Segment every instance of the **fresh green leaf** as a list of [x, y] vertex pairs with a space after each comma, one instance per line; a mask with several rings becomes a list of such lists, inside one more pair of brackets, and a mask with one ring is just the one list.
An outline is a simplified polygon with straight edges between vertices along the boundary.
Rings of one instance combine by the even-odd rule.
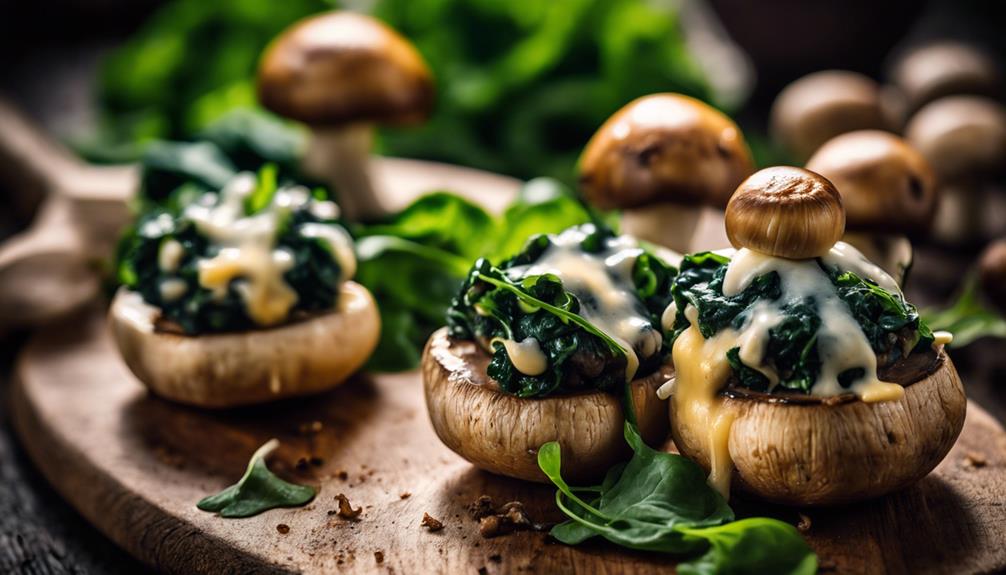
[[978, 278], [976, 274], [970, 274], [964, 281], [959, 295], [951, 306], [943, 310], [933, 309], [923, 310], [922, 315], [933, 330], [947, 331], [953, 334], [953, 340], [949, 345], [956, 348], [964, 347], [981, 338], [988, 337], [1006, 338], [1006, 319], [983, 302], [980, 295]]
[[240, 518], [252, 516], [277, 507], [295, 507], [305, 505], [313, 499], [316, 493], [315, 488], [288, 483], [276, 476], [266, 467], [265, 458], [280, 445], [278, 439], [272, 439], [257, 450], [252, 456], [245, 473], [238, 482], [215, 495], [209, 496], [199, 501], [196, 506], [203, 511], [216, 512], [222, 517], [231, 518]]
[[[634, 453], [629, 463], [613, 466], [600, 487], [579, 488], [569, 486], [561, 477], [561, 449], [557, 442], [546, 443], [538, 451], [538, 466], [557, 488], [556, 504], [570, 519], [552, 528], [551, 535], [561, 542], [574, 546], [598, 535], [623, 547], [648, 551], [670, 553], [681, 557], [700, 556], [677, 565], [678, 572], [692, 574], [734, 573], [739, 574], [775, 573], [803, 575], [816, 572], [816, 557], [793, 526], [773, 519], [757, 518], [734, 521], [734, 515], [724, 499], [706, 483], [706, 474], [698, 465], [679, 455], [657, 451], [645, 445], [634, 425], [626, 422], [625, 436]], [[588, 503], [578, 493], [591, 494], [594, 498]]]
[[277, 173], [278, 169], [276, 164], [268, 163], [261, 166], [258, 172], [256, 186], [252, 194], [245, 198], [244, 205], [244, 210], [246, 215], [253, 215], [259, 212], [271, 204], [278, 188], [277, 181]]
[[214, 144], [207, 142], [186, 143], [180, 142], [159, 142], [148, 147], [142, 159], [141, 194], [146, 201], [159, 202], [167, 199], [170, 194], [185, 184], [195, 184], [206, 190], [218, 190], [237, 173], [237, 169], [226, 155]]
[[567, 187], [555, 180], [547, 178], [537, 178], [526, 183], [522, 188], [517, 198], [504, 212], [501, 224], [502, 228], [498, 236], [491, 258], [495, 261], [500, 261], [518, 253], [530, 237], [541, 234], [554, 234], [570, 227], [589, 222], [591, 217]]

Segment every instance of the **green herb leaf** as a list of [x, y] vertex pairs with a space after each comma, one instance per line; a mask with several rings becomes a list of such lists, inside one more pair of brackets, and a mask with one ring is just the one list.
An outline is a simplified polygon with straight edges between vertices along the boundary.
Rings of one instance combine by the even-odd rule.
[[501, 224], [502, 228], [498, 235], [492, 255], [493, 261], [500, 261], [517, 253], [523, 248], [528, 239], [535, 235], [559, 233], [563, 230], [590, 221], [590, 215], [575, 197], [570, 189], [556, 180], [545, 178], [538, 178], [528, 182], [521, 189], [516, 200], [504, 211]]
[[244, 210], [246, 215], [254, 215], [270, 205], [278, 189], [277, 180], [278, 169], [276, 164], [272, 163], [266, 163], [259, 168], [258, 172], [257, 181], [255, 189], [244, 201]]
[[249, 517], [277, 507], [294, 507], [304, 505], [311, 501], [317, 492], [311, 486], [302, 486], [289, 483], [275, 476], [266, 466], [265, 458], [279, 446], [278, 439], [272, 439], [257, 450], [252, 456], [245, 473], [238, 482], [217, 494], [204, 498], [197, 503], [197, 507], [204, 511], [217, 512], [221, 517], [232, 518]]
[[964, 281], [961, 291], [956, 300], [950, 307], [942, 310], [934, 309], [922, 310], [925, 320], [933, 330], [945, 330], [953, 334], [953, 340], [949, 345], [956, 348], [964, 347], [977, 340], [984, 337], [1006, 338], [1006, 318], [990, 308], [981, 300], [977, 274], [970, 274]]
[[[597, 536], [628, 548], [687, 556], [706, 551], [696, 559], [678, 565], [678, 572], [692, 574], [735, 573], [747, 574], [774, 573], [801, 575], [816, 572], [816, 558], [794, 527], [772, 519], [759, 518], [734, 521], [734, 515], [724, 499], [707, 484], [705, 472], [696, 464], [682, 456], [656, 451], [645, 445], [634, 425], [626, 422], [625, 437], [635, 453], [628, 463], [613, 466], [600, 487], [579, 488], [568, 486], [561, 476], [561, 449], [555, 441], [543, 445], [538, 452], [538, 465], [557, 488], [556, 504], [570, 519], [552, 528], [551, 535], [563, 543], [575, 545]], [[594, 498], [588, 503], [577, 493], [590, 493]]]

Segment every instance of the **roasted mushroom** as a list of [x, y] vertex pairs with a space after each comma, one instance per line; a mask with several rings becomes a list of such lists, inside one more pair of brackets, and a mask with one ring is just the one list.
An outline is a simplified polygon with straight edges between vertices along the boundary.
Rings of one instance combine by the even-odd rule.
[[425, 62], [413, 46], [399, 34], [374, 18], [351, 12], [333, 12], [310, 17], [294, 25], [274, 40], [264, 53], [258, 72], [258, 96], [263, 106], [280, 115], [308, 124], [312, 129], [313, 139], [304, 162], [307, 172], [331, 183], [338, 193], [344, 215], [349, 219], [371, 218], [385, 214], [374, 190], [369, 168], [374, 123], [401, 125], [420, 123], [431, 113], [434, 101], [434, 89], [431, 74]]
[[923, 236], [929, 231], [938, 203], [938, 198], [933, 171], [923, 156], [899, 137], [883, 131], [864, 130], [843, 134], [824, 144], [807, 163], [807, 169], [823, 176], [832, 182], [841, 195], [846, 214], [846, 232], [843, 239], [877, 264], [902, 284], [912, 261], [912, 247], [909, 237]]
[[327, 390], [341, 383], [362, 366], [377, 344], [380, 322], [375, 302], [366, 288], [350, 281], [357, 267], [349, 234], [337, 223], [337, 205], [316, 197], [304, 186], [277, 184], [264, 170], [257, 179], [252, 173], [240, 173], [219, 191], [200, 192], [181, 208], [161, 208], [142, 216], [123, 242], [119, 271], [123, 286], [116, 295], [108, 316], [113, 337], [128, 367], [155, 395], [196, 406], [218, 408], [251, 404]]
[[622, 209], [622, 229], [628, 234], [683, 252], [688, 250], [704, 206], [712, 206], [722, 211], [736, 185], [753, 171], [751, 156], [740, 130], [728, 117], [698, 100], [678, 94], [655, 94], [640, 98], [628, 104], [606, 121], [587, 144], [579, 163], [580, 190], [587, 200], [601, 209]]
[[911, 118], [906, 130], [906, 140], [927, 159], [935, 171], [942, 195], [941, 206], [937, 214], [934, 231], [937, 237], [946, 243], [965, 244], [981, 240], [984, 236], [1001, 234], [1005, 231], [1003, 221], [986, 221], [986, 214], [991, 214], [988, 204], [996, 192], [989, 187], [1006, 172], [1006, 113], [1002, 105], [990, 99], [976, 96], [952, 96], [939, 99], [927, 105]]
[[548, 482], [535, 460], [539, 446], [558, 439], [563, 447], [563, 474], [579, 481], [596, 481], [627, 452], [623, 432], [626, 417], [622, 403], [627, 386], [631, 392], [639, 431], [647, 441], [660, 442], [667, 436], [666, 404], [655, 397], [656, 389], [671, 377], [671, 368], [664, 363], [666, 349], [659, 327], [659, 313], [666, 307], [674, 268], [653, 254], [640, 249], [634, 239], [589, 225], [570, 229], [556, 236], [538, 236], [530, 241], [524, 251], [497, 267], [479, 259], [448, 311], [448, 328], [435, 333], [423, 351], [422, 370], [427, 406], [434, 429], [445, 445], [481, 469], [521, 479]]
[[845, 243], [839, 242], [844, 218], [839, 194], [825, 178], [798, 168], [773, 168], [756, 173], [739, 187], [727, 209], [726, 228], [738, 251], [730, 258], [711, 252], [686, 256], [673, 286], [672, 356], [677, 378], [658, 392], [659, 397], [670, 397], [671, 434], [680, 452], [710, 470], [710, 482], [726, 496], [731, 484], [759, 498], [790, 505], [830, 505], [872, 498], [906, 486], [929, 473], [948, 452], [963, 427], [966, 399], [955, 368], [942, 348], [950, 334], [930, 332], [892, 278]]
[[807, 75], [788, 85], [777, 97], [772, 107], [770, 121], [773, 137], [792, 153], [797, 160], [805, 161], [823, 144], [836, 136], [851, 131], [869, 129], [883, 129], [888, 126], [879, 86], [868, 77], [852, 72], [836, 70], [828, 70]]

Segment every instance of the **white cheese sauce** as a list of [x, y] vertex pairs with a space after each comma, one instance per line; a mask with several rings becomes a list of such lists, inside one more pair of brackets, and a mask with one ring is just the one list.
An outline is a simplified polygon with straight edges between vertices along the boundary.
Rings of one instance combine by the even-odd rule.
[[662, 333], [651, 324], [647, 311], [633, 290], [632, 271], [636, 260], [643, 251], [634, 238], [623, 236], [606, 239], [603, 247], [598, 253], [587, 253], [579, 247], [588, 234], [580, 228], [572, 228], [552, 238], [552, 244], [534, 264], [507, 269], [507, 273], [512, 280], [530, 276], [550, 274], [560, 277], [566, 290], [577, 297], [581, 304], [580, 315], [617, 342], [627, 352], [626, 380], [632, 380], [639, 365], [640, 358], [649, 358], [660, 350], [662, 343]]
[[[294, 266], [294, 255], [288, 250], [275, 247], [279, 225], [291, 211], [301, 209], [337, 214], [339, 210], [330, 202], [318, 202], [312, 199], [308, 190], [302, 186], [282, 186], [275, 193], [270, 204], [251, 216], [245, 214], [244, 202], [256, 188], [256, 176], [250, 173], [241, 173], [230, 181], [219, 194], [207, 194], [185, 209], [183, 217], [193, 222], [199, 232], [220, 249], [214, 257], [201, 259], [198, 263], [200, 285], [214, 292], [215, 297], [224, 298], [232, 281], [238, 280], [233, 286], [242, 299], [249, 317], [259, 325], [274, 325], [286, 320], [297, 301], [297, 294], [286, 282], [282, 276]], [[300, 226], [299, 232], [306, 237], [320, 238], [329, 246], [334, 260], [340, 265], [343, 281], [355, 274], [356, 264], [349, 235], [338, 226], [319, 223], [307, 223]], [[162, 247], [158, 262], [165, 268], [181, 258], [173, 247]]]

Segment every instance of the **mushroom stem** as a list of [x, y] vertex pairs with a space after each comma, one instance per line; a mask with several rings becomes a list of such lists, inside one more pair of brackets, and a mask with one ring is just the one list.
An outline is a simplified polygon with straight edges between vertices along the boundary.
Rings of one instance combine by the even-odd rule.
[[945, 185], [941, 191], [941, 203], [933, 225], [933, 233], [936, 239], [944, 244], [955, 245], [967, 245], [979, 242], [982, 237], [984, 207], [979, 186], [969, 184]]
[[343, 217], [352, 221], [374, 219], [387, 213], [376, 193], [370, 171], [370, 154], [373, 138], [373, 126], [367, 122], [329, 128], [315, 127], [312, 133], [312, 138], [304, 163], [306, 172], [331, 184], [338, 198]]
[[667, 247], [682, 254], [690, 251], [691, 242], [702, 216], [703, 206], [699, 204], [685, 205], [664, 202], [623, 211], [621, 219], [622, 232], [643, 240]]

